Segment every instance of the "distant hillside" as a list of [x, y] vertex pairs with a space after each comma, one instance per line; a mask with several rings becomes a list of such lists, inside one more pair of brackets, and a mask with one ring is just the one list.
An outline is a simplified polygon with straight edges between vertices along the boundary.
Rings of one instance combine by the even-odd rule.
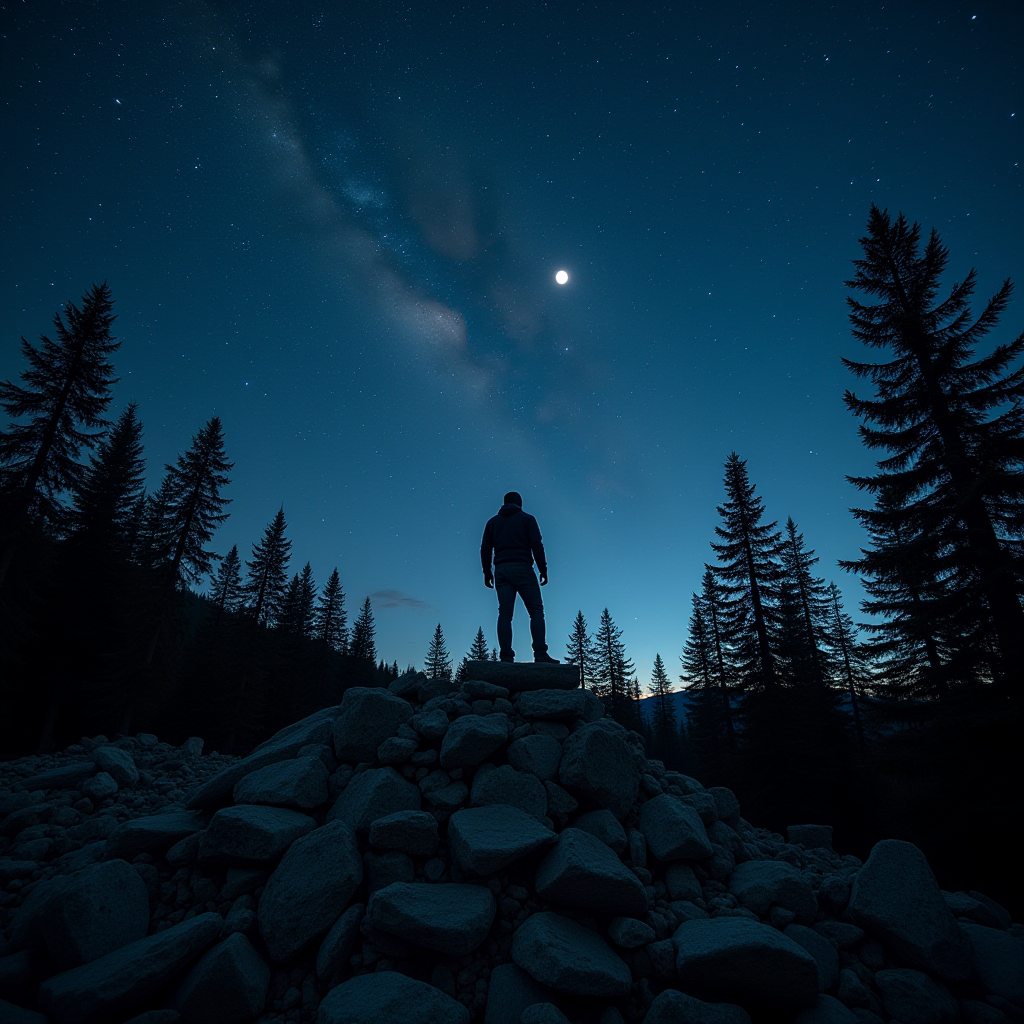
[[[669, 695], [674, 706], [677, 724], [686, 720], [689, 706], [692, 702], [691, 696], [683, 691], [676, 691]], [[640, 700], [641, 712], [646, 722], [652, 721], [655, 697], [645, 697]]]

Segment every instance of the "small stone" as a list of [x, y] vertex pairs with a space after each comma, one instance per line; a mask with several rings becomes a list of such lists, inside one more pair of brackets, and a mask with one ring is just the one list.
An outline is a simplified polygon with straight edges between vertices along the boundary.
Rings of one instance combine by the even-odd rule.
[[417, 857], [430, 857], [436, 852], [438, 845], [438, 829], [436, 817], [426, 812], [413, 810], [405, 810], [381, 817], [372, 822], [369, 832], [369, 844], [377, 849], [396, 850]]
[[133, 787], [139, 782], [139, 774], [132, 757], [127, 751], [115, 746], [102, 746], [92, 751], [91, 757], [97, 768], [111, 776], [120, 787]]
[[82, 784], [81, 790], [84, 796], [97, 803], [115, 795], [119, 790], [118, 784], [111, 775], [106, 772], [100, 772]]
[[608, 931], [609, 937], [614, 945], [629, 949], [636, 949], [654, 942], [656, 938], [655, 931], [649, 925], [642, 921], [634, 918], [616, 917], [611, 921]]
[[408, 762], [412, 756], [417, 751], [419, 744], [418, 739], [413, 739], [394, 736], [383, 741], [377, 749], [377, 759], [381, 764], [390, 765], [399, 765]]
[[728, 879], [729, 889], [742, 906], [761, 917], [767, 914], [770, 906], [776, 905], [792, 912], [800, 923], [810, 924], [814, 919], [818, 908], [817, 899], [812, 889], [798, 869], [783, 861], [747, 861], [737, 866]]
[[665, 878], [667, 891], [671, 900], [691, 900], [703, 897], [700, 884], [690, 866], [676, 862], [668, 865]]
[[411, 725], [420, 735], [429, 740], [437, 740], [443, 738], [449, 727], [449, 719], [442, 709], [436, 709], [415, 715], [411, 721]]

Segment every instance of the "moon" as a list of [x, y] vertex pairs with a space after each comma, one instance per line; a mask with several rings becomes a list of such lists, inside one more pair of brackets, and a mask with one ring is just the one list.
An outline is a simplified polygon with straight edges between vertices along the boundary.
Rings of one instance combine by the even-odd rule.
[[560, 285], [565, 285], [569, 280], [569, 274], [563, 269], [557, 271], [555, 275], [555, 281]]

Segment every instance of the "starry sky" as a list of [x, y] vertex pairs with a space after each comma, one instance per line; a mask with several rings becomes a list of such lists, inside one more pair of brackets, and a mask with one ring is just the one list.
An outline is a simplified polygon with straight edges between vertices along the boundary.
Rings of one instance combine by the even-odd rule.
[[[214, 546], [246, 553], [283, 501], [293, 543], [293, 570], [309, 559], [319, 582], [337, 565], [352, 607], [372, 596], [382, 657], [419, 664], [438, 620], [459, 656], [482, 624], [493, 642], [494, 596], [480, 582], [480, 531], [508, 488], [520, 490], [544, 531], [552, 580], [544, 592], [553, 652], [559, 656], [577, 608], [594, 624], [607, 605], [644, 680], [657, 650], [673, 672], [716, 521], [725, 456], [734, 449], [745, 459], [773, 520], [793, 516], [854, 610], [861, 591], [834, 563], [855, 555], [863, 536], [847, 511], [858, 499], [845, 477], [871, 466], [840, 396], [851, 383], [839, 356], [859, 356], [847, 329], [843, 287], [872, 201], [939, 229], [952, 253], [952, 277], [977, 266], [983, 298], [1007, 276], [1024, 280], [1022, 161], [1024, 8], [1017, 0], [905, 2], [472, 3], [16, 2], [0, 1], [0, 226], [0, 378], [19, 373], [18, 336], [37, 337], [59, 304], [107, 278], [118, 302], [117, 408], [135, 399], [145, 426], [151, 486], [207, 417], [221, 416], [234, 463], [231, 513]], [[1004, 341], [1022, 328], [1020, 294], [995, 337]], [[523, 610], [517, 613], [520, 658], [529, 655]]]

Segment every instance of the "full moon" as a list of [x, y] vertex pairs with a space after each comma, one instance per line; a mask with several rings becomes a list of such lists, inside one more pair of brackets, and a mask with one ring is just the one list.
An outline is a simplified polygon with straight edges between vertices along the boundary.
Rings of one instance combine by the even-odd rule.
[[556, 282], [560, 285], [564, 285], [568, 282], [569, 278], [567, 271], [563, 270], [556, 271], [555, 278]]

